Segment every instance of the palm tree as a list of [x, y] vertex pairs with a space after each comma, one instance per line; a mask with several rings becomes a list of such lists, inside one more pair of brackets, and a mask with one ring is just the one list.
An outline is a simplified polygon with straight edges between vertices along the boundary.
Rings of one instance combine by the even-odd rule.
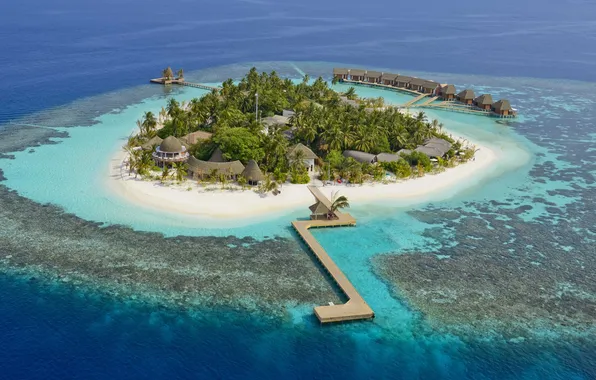
[[165, 183], [169, 175], [169, 169], [168, 165], [164, 163], [163, 168], [161, 180], [162, 183]]
[[149, 111], [150, 112], [145, 112], [141, 126], [142, 134], [150, 138], [154, 136], [155, 134], [155, 130], [157, 126], [157, 121], [153, 113]]
[[184, 73], [183, 69], [179, 69], [177, 73], [177, 78], [180, 79], [184, 79]]
[[174, 164], [175, 175], [178, 182], [182, 182], [187, 175], [187, 164], [184, 162], [179, 162]]
[[344, 196], [338, 196], [338, 191], [332, 193], [331, 204], [331, 210], [330, 210], [336, 217], [335, 212], [339, 209], [348, 208], [350, 207], [348, 199]]
[[172, 71], [171, 67], [167, 67], [163, 72], [162, 75], [164, 79], [169, 80], [173, 79], [174, 77], [173, 71]]
[[332, 80], [332, 84], [335, 85], [339, 82], [339, 78], [334, 76]]
[[266, 175], [265, 173], [265, 178], [262, 182], [260, 186], [260, 189], [263, 194], [273, 191], [277, 189], [278, 185], [275, 181], [273, 181], [271, 174], [267, 173]]
[[348, 99], [353, 100], [354, 100], [357, 98], [356, 91], [354, 87], [350, 87], [345, 93], [345, 95]]

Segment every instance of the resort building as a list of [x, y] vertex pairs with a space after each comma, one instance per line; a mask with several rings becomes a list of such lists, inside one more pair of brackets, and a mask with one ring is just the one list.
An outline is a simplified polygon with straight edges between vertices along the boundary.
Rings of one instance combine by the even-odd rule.
[[472, 105], [475, 98], [475, 94], [473, 90], [469, 89], [465, 89], [456, 96], [456, 98], [458, 101], [467, 105]]
[[256, 185], [265, 178], [264, 177], [258, 165], [255, 160], [250, 160], [245, 168], [241, 174], [244, 178], [245, 177], [249, 185]]
[[371, 83], [380, 83], [381, 81], [381, 79], [382, 73], [377, 71], [367, 71], [365, 75], [365, 81]]
[[491, 106], [492, 111], [497, 114], [501, 116], [507, 116], [513, 113], [513, 110], [508, 99], [502, 99], [492, 104], [494, 105]]
[[422, 86], [427, 82], [423, 79], [417, 78], [412, 78], [409, 83], [408, 86], [408, 88], [414, 91], [421, 92], [422, 92]]
[[333, 77], [338, 79], [341, 80], [347, 80], [349, 75], [349, 70], [344, 68], [334, 68], [333, 71]]
[[391, 153], [381, 153], [375, 156], [375, 162], [381, 163], [386, 162], [384, 163], [390, 162], [394, 162], [400, 160], [401, 158], [399, 155]]
[[245, 168], [243, 164], [239, 161], [225, 162], [215, 162], [198, 160], [192, 155], [188, 160], [188, 173], [191, 178], [200, 179], [214, 175], [218, 177], [223, 176], [228, 179], [236, 180], [239, 175], [241, 175]]
[[217, 147], [212, 153], [208, 161], [211, 162], [226, 162], [226, 161], [223, 156], [223, 154], [219, 147]]
[[419, 146], [414, 150], [423, 153], [431, 158], [439, 158], [444, 156], [451, 148], [451, 143], [443, 139], [437, 138], [431, 138], [424, 143], [424, 145]]
[[153, 158], [157, 166], [162, 167], [165, 165], [170, 166], [174, 163], [181, 162], [186, 162], [189, 158], [189, 154], [186, 149], [182, 144], [177, 138], [173, 136], [169, 136], [161, 142], [161, 144], [155, 148], [155, 150], [152, 155]]
[[473, 104], [477, 107], [484, 110], [491, 110], [491, 105], [492, 107], [493, 101], [492, 96], [489, 94], [484, 94], [474, 99], [474, 100]]
[[309, 207], [311, 213], [310, 220], [326, 220], [330, 218], [332, 214], [332, 206], [330, 202], [326, 199], [321, 199], [317, 198], [317, 202]]
[[456, 89], [454, 85], [452, 84], [446, 84], [438, 88], [437, 95], [441, 97], [441, 99], [447, 101], [451, 101], [455, 100], [456, 93]]
[[393, 86], [395, 85], [395, 81], [398, 76], [397, 74], [387, 73], [383, 73], [381, 76], [381, 83], [388, 86]]
[[351, 150], [346, 150], [342, 153], [344, 157], [350, 157], [357, 161], [357, 162], [364, 163], [366, 162], [371, 164], [375, 162], [375, 155], [368, 153], [359, 151]]
[[364, 81], [366, 72], [365, 70], [357, 69], [351, 69], [349, 70], [350, 78], [353, 81]]
[[420, 88], [419, 92], [425, 93], [426, 94], [430, 94], [434, 93], [439, 85], [438, 83], [431, 81], [424, 81]]
[[315, 168], [315, 162], [318, 157], [316, 155], [311, 149], [301, 143], [298, 144], [290, 148], [287, 155], [288, 160], [290, 161], [299, 155], [301, 155], [305, 166], [308, 172], [314, 172]]
[[269, 128], [273, 126], [284, 126], [289, 125], [290, 117], [288, 117], [280, 115], [276, 115], [272, 116], [261, 119], [261, 121], [265, 128], [265, 132], [268, 132]]
[[409, 84], [413, 79], [412, 77], [406, 76], [398, 75], [396, 79], [395, 80], [395, 86], [402, 88], [408, 88]]

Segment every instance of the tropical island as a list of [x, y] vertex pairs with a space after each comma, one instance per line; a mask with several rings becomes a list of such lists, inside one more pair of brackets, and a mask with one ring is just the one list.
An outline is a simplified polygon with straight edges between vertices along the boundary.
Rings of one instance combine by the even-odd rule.
[[[225, 190], [241, 193], [250, 188], [262, 197], [295, 191], [291, 184], [329, 185], [353, 187], [357, 185], [391, 184], [442, 172], [474, 158], [476, 148], [450, 136], [437, 120], [428, 121], [422, 112], [412, 115], [384, 102], [382, 98], [367, 99], [358, 97], [353, 87], [342, 93], [335, 91], [320, 77], [313, 81], [306, 75], [300, 82], [281, 78], [274, 72], [261, 74], [253, 68], [237, 83], [230, 79], [200, 98], [195, 98], [186, 104], [171, 98], [157, 115], [147, 111], [138, 122], [138, 132], [130, 137], [125, 148], [128, 157], [120, 169], [137, 182], [153, 183], [154, 187], [169, 187], [189, 191], [209, 192], [212, 196]], [[183, 78], [183, 71], [174, 79], [172, 69], [163, 70], [163, 81]]]

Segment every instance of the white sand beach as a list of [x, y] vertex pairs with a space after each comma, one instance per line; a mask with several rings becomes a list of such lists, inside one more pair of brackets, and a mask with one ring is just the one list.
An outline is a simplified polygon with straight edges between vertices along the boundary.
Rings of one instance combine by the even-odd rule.
[[[255, 192], [251, 188], [246, 190], [221, 190], [217, 184], [204, 187], [191, 180], [179, 185], [166, 186], [156, 181], [146, 181], [129, 174], [123, 163], [126, 158], [126, 153], [120, 150], [111, 158], [107, 184], [115, 194], [137, 205], [171, 213], [177, 213], [204, 218], [247, 218], [252, 216], [283, 212], [307, 207], [313, 203], [313, 197], [305, 185], [284, 184], [279, 195], [275, 196], [270, 193], [264, 196]], [[484, 177], [486, 172], [495, 161], [499, 159], [499, 152], [486, 146], [475, 144], [478, 150], [474, 160], [437, 174], [386, 184], [380, 183], [348, 186], [342, 185], [325, 186], [321, 189], [325, 195], [330, 196], [333, 191], [339, 191], [349, 199], [352, 204], [360, 204], [387, 199], [398, 199], [411, 200], [413, 204], [422, 201], [444, 199], [459, 191], [474, 185], [477, 179]]]

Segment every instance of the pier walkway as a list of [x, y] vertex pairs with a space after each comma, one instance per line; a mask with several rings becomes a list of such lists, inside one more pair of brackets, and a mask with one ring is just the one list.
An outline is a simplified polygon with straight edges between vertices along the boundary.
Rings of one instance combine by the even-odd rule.
[[417, 102], [428, 96], [428, 94], [421, 94], [416, 97], [405, 103], [401, 106], [403, 108], [407, 108], [414, 105]]
[[169, 80], [165, 80], [162, 78], [157, 78], [155, 79], [151, 79], [150, 82], [164, 85], [171, 84], [176, 84], [178, 85], [191, 87], [198, 88], [206, 90], [213, 91], [213, 90], [218, 91], [222, 88], [207, 85], [199, 83], [185, 82], [187, 81], [177, 79]]
[[[321, 323], [337, 322], [364, 319], [369, 319], [374, 317], [374, 312], [368, 305], [345, 275], [329, 256], [323, 248], [309, 231], [310, 228], [318, 228], [344, 226], [354, 226], [357, 222], [351, 215], [342, 213], [335, 211], [337, 219], [329, 220], [318, 220], [296, 221], [292, 222], [293, 227], [313, 253], [319, 262], [346, 296], [348, 300], [345, 304], [333, 305], [333, 304], [315, 307], [314, 312]], [[308, 188], [311, 192], [317, 201], [331, 208], [331, 203], [321, 192], [317, 187], [309, 186]]]

